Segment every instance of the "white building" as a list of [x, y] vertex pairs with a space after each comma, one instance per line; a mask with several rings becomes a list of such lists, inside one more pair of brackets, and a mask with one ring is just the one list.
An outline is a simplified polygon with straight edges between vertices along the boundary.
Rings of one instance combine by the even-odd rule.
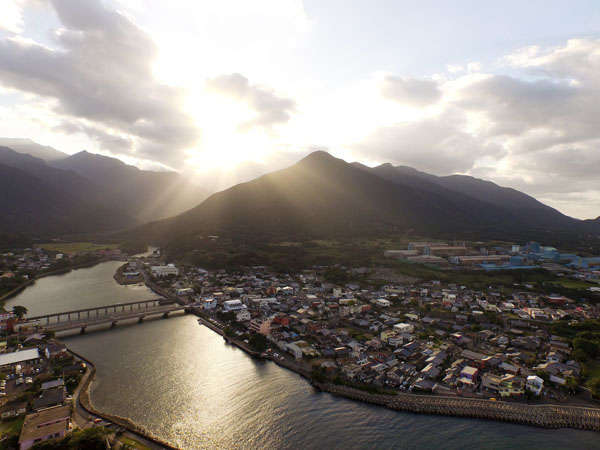
[[30, 349], [25, 349], [20, 351], [9, 353], [0, 354], [0, 368], [3, 368], [37, 360], [40, 358], [39, 352], [37, 348], [32, 348]]
[[411, 333], [414, 331], [414, 327], [412, 324], [406, 323], [398, 323], [393, 326], [394, 329], [400, 333]]
[[223, 303], [223, 310], [224, 312], [237, 311], [244, 309], [246, 309], [246, 305], [243, 304], [240, 299], [236, 299], [234, 300], [228, 300]]
[[202, 305], [204, 310], [211, 310], [216, 308], [217, 304], [217, 300], [213, 298], [203, 299]]
[[236, 312], [236, 321], [239, 322], [249, 321], [251, 318], [250, 312], [246, 309], [241, 309], [237, 311]]
[[151, 272], [153, 276], [158, 277], [163, 277], [167, 276], [172, 275], [178, 276], [178, 269], [173, 265], [175, 264], [169, 264], [165, 266], [152, 266], [151, 268]]
[[297, 344], [293, 343], [287, 343], [285, 346], [287, 351], [293, 355], [295, 359], [302, 359], [303, 354], [302, 350]]
[[380, 298], [381, 299], [376, 299], [375, 302], [376, 305], [382, 307], [387, 307], [391, 306], [391, 302], [390, 301], [386, 299]]
[[541, 392], [543, 388], [544, 380], [541, 378], [537, 376], [533, 375], [527, 377], [526, 388], [530, 391], [534, 393], [536, 395], [540, 395]]

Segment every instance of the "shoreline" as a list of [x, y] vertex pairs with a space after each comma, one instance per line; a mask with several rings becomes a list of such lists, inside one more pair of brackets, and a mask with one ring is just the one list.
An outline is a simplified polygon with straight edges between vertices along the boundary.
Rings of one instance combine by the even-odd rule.
[[248, 349], [246, 345], [234, 338], [225, 336], [221, 329], [196, 313], [203, 325], [224, 337], [226, 341], [246, 352], [252, 357], [270, 361], [303, 377], [316, 389], [340, 397], [384, 407], [392, 410], [432, 415], [440, 415], [507, 422], [549, 429], [569, 428], [579, 430], [600, 432], [600, 408], [594, 408], [546, 404], [534, 405], [520, 403], [461, 397], [451, 397], [428, 394], [412, 394], [400, 392], [393, 395], [369, 393], [352, 387], [314, 380], [309, 372], [286, 359], [282, 360], [262, 357], [259, 353]]

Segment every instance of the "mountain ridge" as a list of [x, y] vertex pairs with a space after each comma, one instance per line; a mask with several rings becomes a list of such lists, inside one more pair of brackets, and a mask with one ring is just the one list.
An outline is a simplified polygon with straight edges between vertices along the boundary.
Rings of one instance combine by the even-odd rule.
[[[308, 155], [290, 167], [266, 174], [253, 180], [214, 194], [197, 206], [177, 216], [140, 227], [137, 231], [164, 242], [169, 240], [169, 236], [179, 239], [199, 234], [215, 234], [243, 237], [247, 239], [281, 239], [374, 236], [414, 233], [419, 235], [458, 236], [511, 236], [517, 238], [543, 233], [577, 233], [596, 232], [595, 228], [577, 219], [570, 218], [526, 195], [514, 190], [522, 201], [529, 201], [536, 210], [548, 215], [542, 220], [536, 220], [510, 204], [512, 199], [500, 198], [485, 202], [481, 194], [468, 195], [463, 178], [442, 179], [439, 184], [434, 182], [438, 177], [407, 168], [398, 169], [390, 165], [383, 165], [372, 169], [357, 163], [350, 164], [323, 151], [317, 151]], [[490, 182], [474, 179], [496, 192], [505, 189]]]

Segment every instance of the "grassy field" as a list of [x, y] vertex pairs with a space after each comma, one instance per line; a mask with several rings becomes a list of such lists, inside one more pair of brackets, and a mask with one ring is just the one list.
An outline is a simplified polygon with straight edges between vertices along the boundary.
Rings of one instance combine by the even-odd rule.
[[37, 246], [50, 251], [56, 251], [61, 253], [65, 253], [69, 254], [74, 253], [80, 253], [93, 252], [102, 249], [113, 249], [118, 247], [118, 244], [97, 244], [89, 242], [55, 243], [57, 242], [49, 243], [40, 244]]
[[563, 279], [565, 280], [554, 281], [552, 284], [558, 285], [570, 289], [581, 289], [585, 290], [591, 287], [599, 287], [599, 284], [589, 283], [584, 281], [568, 279]]
[[122, 436], [118, 440], [123, 444], [135, 449], [144, 450], [148, 449], [150, 448], [146, 446], [135, 440]]

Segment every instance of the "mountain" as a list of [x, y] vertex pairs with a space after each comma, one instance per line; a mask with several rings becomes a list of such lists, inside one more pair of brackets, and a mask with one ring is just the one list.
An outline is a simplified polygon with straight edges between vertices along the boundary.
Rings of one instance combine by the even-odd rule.
[[[176, 217], [146, 225], [136, 229], [134, 234], [162, 242], [190, 239], [198, 235], [215, 234], [253, 240], [314, 238], [319, 237], [346, 237], [396, 235], [409, 232], [419, 235], [480, 238], [533, 237], [542, 233], [579, 233], [592, 230], [581, 221], [567, 217], [538, 202], [534, 206], [547, 214], [549, 220], [533, 220], [534, 214], [522, 214], [523, 203], [534, 201], [521, 194], [517, 207], [509, 208], [510, 201], [501, 196], [492, 196], [492, 201], [488, 201], [485, 195], [465, 193], [470, 192], [469, 181], [453, 178], [437, 183], [435, 177], [407, 168], [398, 169], [388, 166], [375, 170], [335, 158], [327, 153], [319, 151], [311, 154], [291, 167], [265, 175], [247, 183], [243, 183], [211, 196], [198, 206]], [[496, 188], [482, 182], [493, 194]], [[512, 192], [504, 193], [509, 197], [516, 194]], [[454, 187], [449, 190], [444, 183]]]
[[[0, 198], [0, 209], [2, 213], [2, 221], [0, 221], [0, 233], [23, 233], [44, 236], [59, 234], [118, 230], [118, 229], [133, 226], [136, 222], [125, 213], [96, 199], [93, 185], [75, 174], [48, 167], [46, 172], [43, 168], [43, 161], [26, 155], [10, 155], [11, 149], [0, 148], [0, 190], [4, 193]], [[11, 165], [4, 164], [2, 160], [9, 160]], [[20, 162], [18, 156], [25, 157]]]
[[68, 155], [51, 147], [41, 145], [29, 139], [12, 138], [0, 137], [0, 146], [8, 147], [19, 153], [27, 154], [41, 159], [45, 161], [51, 161], [61, 159], [67, 157]]
[[51, 163], [55, 168], [70, 170], [91, 181], [97, 185], [106, 197], [117, 203], [127, 210], [140, 221], [149, 221], [175, 215], [196, 205], [207, 197], [206, 191], [195, 185], [179, 174], [174, 172], [160, 172], [140, 170], [136, 167], [128, 165], [117, 159], [83, 151]]
[[477, 200], [496, 207], [518, 220], [524, 226], [535, 228], [543, 227], [553, 229], [568, 228], [573, 225], [577, 226], [580, 222], [563, 214], [528, 195], [514, 189], [499, 186], [492, 182], [463, 175], [454, 175], [438, 177], [406, 166], [394, 166], [388, 163], [373, 168], [363, 167], [367, 170], [397, 184], [406, 185], [411, 187], [452, 197], [458, 200], [468, 198]]

